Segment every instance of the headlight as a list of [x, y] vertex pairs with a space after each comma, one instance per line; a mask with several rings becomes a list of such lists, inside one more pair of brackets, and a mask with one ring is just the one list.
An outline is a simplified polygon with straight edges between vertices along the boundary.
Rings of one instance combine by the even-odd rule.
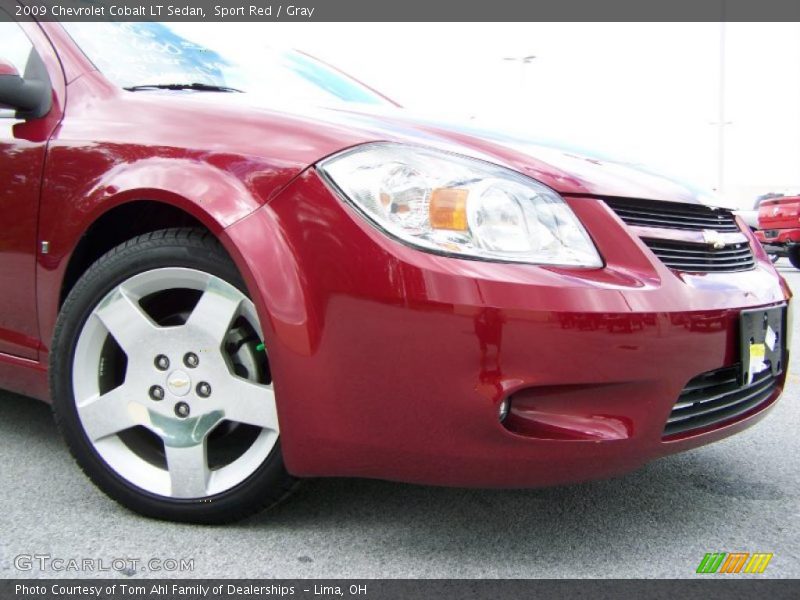
[[602, 260], [587, 233], [572, 211], [557, 193], [545, 186], [514, 171], [474, 159], [425, 148], [385, 143], [363, 145], [322, 161], [318, 168], [360, 212], [383, 231], [415, 247], [437, 253], [489, 260], [601, 268]]

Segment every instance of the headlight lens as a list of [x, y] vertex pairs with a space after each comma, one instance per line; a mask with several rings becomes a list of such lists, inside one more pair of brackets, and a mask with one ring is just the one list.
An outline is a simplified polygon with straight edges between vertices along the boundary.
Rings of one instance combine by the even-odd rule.
[[365, 145], [322, 161], [318, 168], [366, 217], [384, 231], [411, 245], [425, 250], [479, 259], [596, 268], [602, 266], [602, 260], [586, 231], [562, 198], [550, 188], [511, 170], [478, 160], [429, 149], [397, 144], [382, 143]]

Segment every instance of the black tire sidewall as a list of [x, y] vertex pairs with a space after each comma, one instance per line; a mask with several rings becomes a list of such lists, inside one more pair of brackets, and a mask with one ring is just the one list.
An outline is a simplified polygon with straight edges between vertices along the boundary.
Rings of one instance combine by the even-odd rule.
[[50, 377], [53, 408], [59, 427], [73, 455], [88, 477], [107, 494], [122, 504], [146, 516], [170, 520], [209, 523], [225, 522], [243, 517], [279, 500], [292, 481], [283, 464], [279, 440], [264, 463], [244, 481], [227, 491], [201, 499], [173, 499], [154, 494], [135, 486], [120, 476], [103, 460], [87, 437], [78, 416], [72, 388], [72, 368], [77, 341], [85, 323], [97, 303], [118, 285], [135, 275], [150, 270], [168, 267], [180, 267], [201, 270], [227, 281], [249, 296], [248, 290], [234, 265], [220, 247], [198, 242], [196, 237], [166, 236], [145, 240], [138, 244], [127, 244], [108, 253], [90, 268], [74, 287], [64, 304], [56, 326], [50, 364]]
[[800, 246], [793, 246], [789, 248], [788, 247], [787, 256], [790, 262], [795, 268], [800, 269]]

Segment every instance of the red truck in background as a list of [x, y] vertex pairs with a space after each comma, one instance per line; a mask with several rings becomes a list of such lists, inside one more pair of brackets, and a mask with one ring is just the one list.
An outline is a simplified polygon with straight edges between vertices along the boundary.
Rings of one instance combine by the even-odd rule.
[[755, 234], [769, 255], [786, 256], [794, 267], [800, 269], [800, 195], [776, 198], [762, 201], [759, 206], [758, 217], [759, 230]]

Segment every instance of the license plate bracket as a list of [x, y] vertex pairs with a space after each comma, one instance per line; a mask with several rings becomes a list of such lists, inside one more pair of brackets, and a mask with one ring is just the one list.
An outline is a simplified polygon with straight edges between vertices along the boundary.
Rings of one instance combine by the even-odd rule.
[[740, 331], [741, 381], [744, 386], [751, 385], [755, 377], [769, 369], [774, 377], [779, 375], [785, 367], [785, 355], [786, 305], [771, 308], [743, 310], [740, 314]]

